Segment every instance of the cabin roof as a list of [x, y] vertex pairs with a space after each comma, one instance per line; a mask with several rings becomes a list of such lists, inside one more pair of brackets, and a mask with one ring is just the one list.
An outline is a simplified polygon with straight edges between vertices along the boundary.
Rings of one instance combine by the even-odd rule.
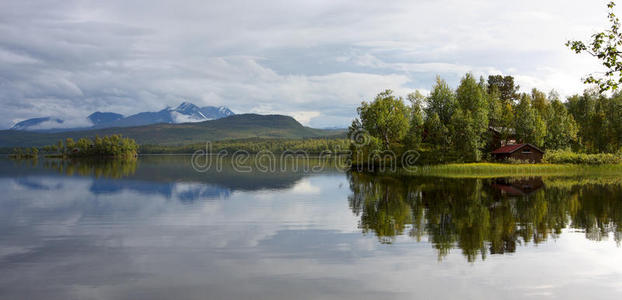
[[517, 144], [513, 145], [507, 145], [497, 149], [492, 152], [492, 154], [510, 154], [521, 149], [526, 146], [529, 146], [534, 149], [542, 153], [544, 153], [543, 151], [531, 144]]

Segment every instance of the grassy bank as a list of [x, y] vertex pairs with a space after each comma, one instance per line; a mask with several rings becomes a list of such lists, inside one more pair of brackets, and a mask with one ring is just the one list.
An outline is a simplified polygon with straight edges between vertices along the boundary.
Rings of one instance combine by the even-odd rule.
[[491, 177], [535, 176], [581, 176], [585, 175], [589, 176], [600, 175], [618, 175], [622, 176], [622, 164], [598, 165], [558, 164], [511, 164], [489, 163], [455, 163], [451, 164], [424, 166], [420, 166], [414, 170], [404, 170], [400, 169], [397, 173], [400, 175], [413, 176], [461, 177], [476, 177], [480, 178]]

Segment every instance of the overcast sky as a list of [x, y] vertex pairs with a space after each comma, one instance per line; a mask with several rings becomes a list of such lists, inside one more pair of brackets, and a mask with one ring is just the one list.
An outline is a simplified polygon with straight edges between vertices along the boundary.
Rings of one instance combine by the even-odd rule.
[[383, 89], [393, 89], [400, 96], [418, 89], [427, 93], [437, 73], [455, 87], [465, 72], [473, 72], [476, 76], [494, 74], [514, 75], [524, 91], [536, 87], [548, 91], [555, 88], [563, 96], [583, 91], [581, 78], [599, 67], [590, 57], [573, 54], [563, 44], [568, 39], [587, 39], [590, 34], [607, 26], [605, 1], [541, 1], [442, 1], [346, 1], [336, 0], [292, 1], [162, 1], [156, 0], [52, 1], [4, 0], [0, 4], [0, 128], [7, 128], [17, 121], [32, 117], [58, 116], [75, 125], [83, 124], [87, 115], [95, 111], [111, 111], [127, 115], [142, 111], [155, 111], [187, 101], [200, 105], [225, 105], [237, 113], [278, 113], [291, 115], [304, 124], [316, 127], [347, 126], [354, 116], [357, 105], [363, 100], [369, 100]]

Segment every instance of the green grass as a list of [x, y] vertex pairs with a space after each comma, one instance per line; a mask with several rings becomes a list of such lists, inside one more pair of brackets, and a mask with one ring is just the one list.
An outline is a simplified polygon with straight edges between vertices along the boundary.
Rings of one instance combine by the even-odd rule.
[[533, 176], [575, 176], [616, 175], [622, 176], [622, 164], [608, 165], [594, 165], [562, 164], [512, 164], [490, 163], [453, 163], [440, 165], [422, 166], [410, 171], [401, 169], [397, 172], [399, 175], [414, 176], [458, 177], [466, 178], [471, 177], [483, 178], [498, 177]]

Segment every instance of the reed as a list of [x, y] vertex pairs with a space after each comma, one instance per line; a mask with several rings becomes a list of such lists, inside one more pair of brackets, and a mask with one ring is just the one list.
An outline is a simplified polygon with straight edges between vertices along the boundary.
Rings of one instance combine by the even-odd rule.
[[512, 164], [490, 163], [454, 163], [450, 164], [420, 166], [412, 170], [407, 170], [401, 169], [396, 172], [400, 175], [413, 176], [463, 177], [503, 177], [526, 176], [580, 176], [587, 175], [591, 176], [598, 175], [622, 175], [622, 164], [598, 165], [556, 164]]

